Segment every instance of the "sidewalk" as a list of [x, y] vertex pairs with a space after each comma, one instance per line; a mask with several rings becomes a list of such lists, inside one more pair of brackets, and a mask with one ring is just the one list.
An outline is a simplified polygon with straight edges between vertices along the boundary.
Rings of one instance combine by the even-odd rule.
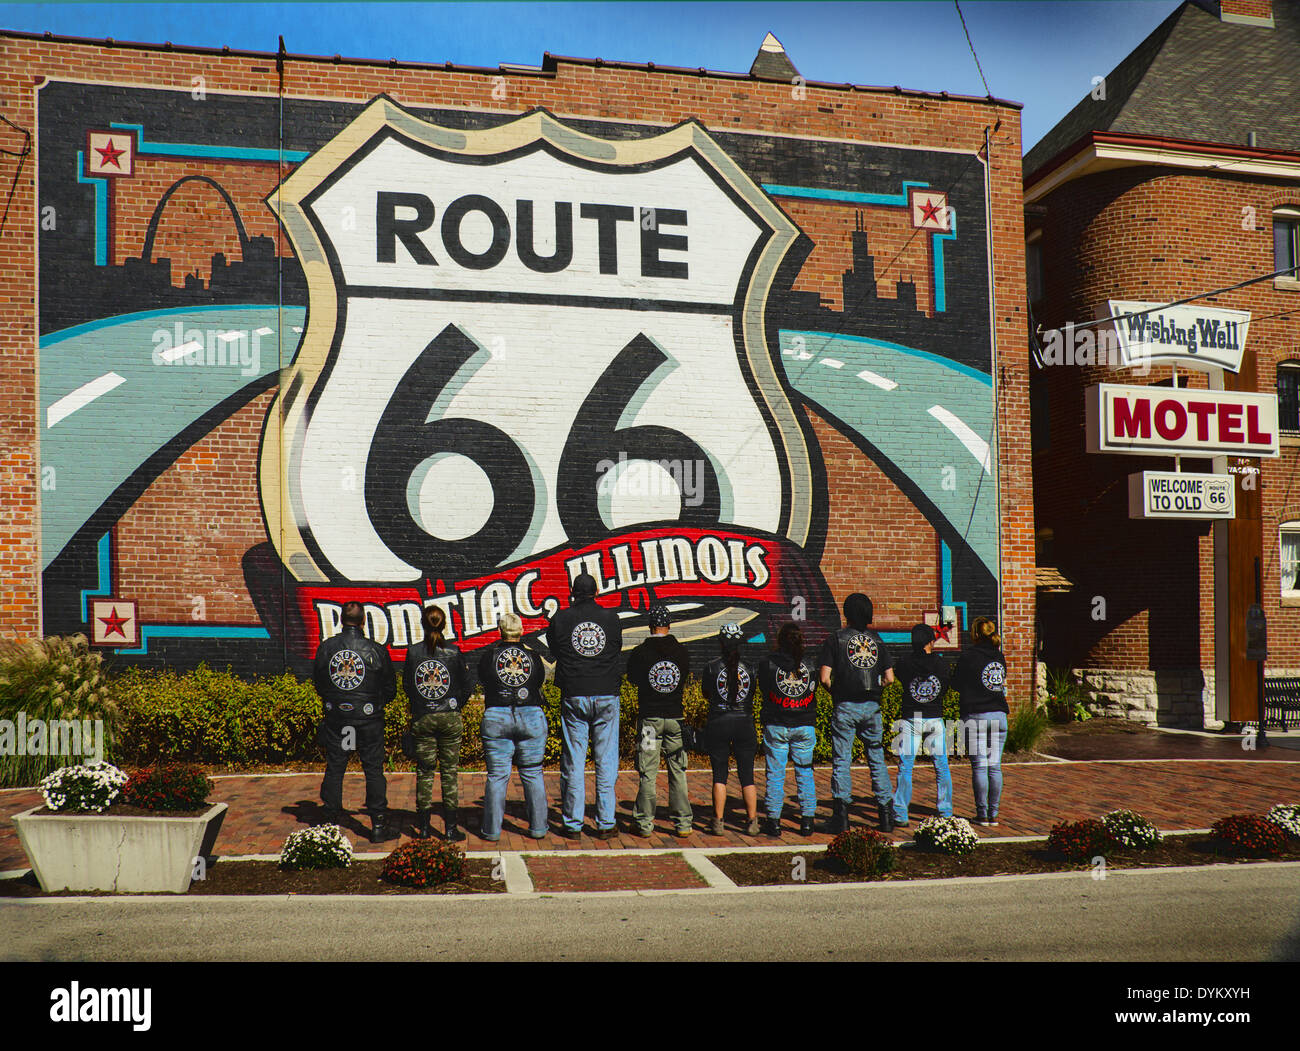
[[[1057, 821], [1097, 816], [1119, 807], [1137, 810], [1163, 830], [1204, 828], [1230, 813], [1261, 812], [1278, 802], [1300, 802], [1300, 762], [1255, 758], [1104, 760], [1005, 764], [999, 828], [976, 830], [984, 837], [1045, 835]], [[522, 792], [515, 774], [508, 789], [505, 825], [498, 844], [477, 837], [485, 777], [481, 771], [460, 774], [461, 817], [468, 851], [516, 852], [559, 851], [603, 852], [824, 845], [833, 837], [819, 832], [807, 838], [798, 835], [792, 776], [787, 775], [787, 798], [781, 838], [749, 837], [743, 833], [743, 810], [734, 776], [729, 786], [727, 833], [718, 837], [701, 831], [711, 818], [709, 769], [687, 771], [697, 830], [686, 839], [676, 839], [666, 813], [667, 785], [662, 773], [659, 782], [660, 806], [654, 834], [645, 840], [627, 833], [638, 777], [633, 771], [621, 771], [616, 787], [619, 836], [607, 842], [593, 838], [594, 776], [588, 772], [586, 835], [574, 842], [555, 835], [559, 774], [548, 770], [545, 777], [553, 832], [538, 842], [527, 837]], [[216, 848], [220, 856], [276, 855], [290, 831], [308, 826], [319, 817], [319, 773], [218, 776], [212, 800], [230, 805]], [[0, 790], [0, 873], [29, 867], [9, 817], [43, 802], [35, 789]], [[405, 831], [414, 814], [414, 774], [388, 774], [388, 797], [391, 814]], [[914, 769], [912, 827], [935, 812], [934, 768], [923, 762]], [[865, 766], [853, 769], [852, 825], [875, 828], [875, 809]], [[969, 765], [953, 763], [955, 814], [971, 818], [973, 811]], [[392, 850], [398, 841], [373, 846], [360, 834], [370, 823], [360, 812], [348, 832], [357, 851]], [[819, 825], [829, 815], [830, 768], [816, 769]], [[365, 791], [362, 774], [349, 772], [345, 781], [344, 804], [359, 811]], [[761, 810], [763, 779], [761, 766], [756, 772]], [[909, 839], [911, 830], [898, 830], [894, 839]]]

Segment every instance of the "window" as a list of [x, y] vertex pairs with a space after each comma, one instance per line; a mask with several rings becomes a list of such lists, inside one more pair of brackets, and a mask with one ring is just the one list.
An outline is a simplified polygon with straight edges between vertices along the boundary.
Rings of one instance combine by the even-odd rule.
[[1291, 278], [1300, 278], [1300, 272], [1297, 268], [1300, 264], [1300, 209], [1287, 207], [1275, 210], [1273, 214], [1274, 256], [1274, 271], [1291, 271]]
[[1300, 521], [1283, 522], [1280, 528], [1280, 559], [1281, 591], [1283, 595], [1291, 597], [1300, 597], [1300, 591], [1297, 587], [1297, 576], [1300, 569]]
[[1295, 432], [1300, 431], [1300, 361], [1289, 361], [1278, 364], [1277, 373], [1277, 388], [1279, 425], [1282, 430]]
[[1028, 298], [1031, 304], [1038, 304], [1043, 299], [1043, 263], [1041, 234], [1035, 232], [1026, 246], [1026, 274]]

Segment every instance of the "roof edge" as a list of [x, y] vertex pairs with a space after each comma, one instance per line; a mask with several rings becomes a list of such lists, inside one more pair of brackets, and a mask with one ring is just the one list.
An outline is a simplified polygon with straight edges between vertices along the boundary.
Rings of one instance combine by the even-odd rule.
[[[720, 79], [767, 83], [789, 83], [783, 79], [743, 73], [635, 62], [563, 56], [544, 51], [541, 66], [531, 67], [518, 63], [503, 63], [493, 67], [387, 59], [356, 58], [339, 55], [329, 56], [284, 52], [284, 60], [322, 64], [444, 71], [553, 78], [560, 63], [601, 68], [639, 70]], [[85, 46], [256, 59], [274, 62], [281, 57], [277, 52], [196, 45], [181, 45], [83, 37], [0, 29], [0, 38]], [[913, 97], [977, 103], [1022, 110], [1023, 103], [991, 96], [978, 96], [904, 88], [802, 80], [801, 86], [831, 90], [868, 92]]]

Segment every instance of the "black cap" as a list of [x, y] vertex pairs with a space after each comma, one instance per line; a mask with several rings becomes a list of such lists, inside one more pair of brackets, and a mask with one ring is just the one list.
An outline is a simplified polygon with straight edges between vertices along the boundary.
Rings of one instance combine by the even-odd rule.
[[589, 573], [583, 572], [571, 583], [571, 597], [576, 600], [581, 599], [594, 598], [597, 592], [597, 584], [595, 578]]
[[743, 632], [739, 625], [733, 622], [727, 622], [722, 625], [719, 634], [719, 638], [723, 645], [731, 648], [740, 644], [744, 640]]
[[933, 628], [929, 625], [922, 623], [914, 626], [911, 631], [912, 650], [919, 655], [924, 652], [926, 646], [935, 640], [936, 634]]
[[649, 623], [652, 628], [663, 628], [670, 627], [672, 622], [670, 611], [665, 605], [659, 604], [655, 604], [650, 607], [649, 612]]

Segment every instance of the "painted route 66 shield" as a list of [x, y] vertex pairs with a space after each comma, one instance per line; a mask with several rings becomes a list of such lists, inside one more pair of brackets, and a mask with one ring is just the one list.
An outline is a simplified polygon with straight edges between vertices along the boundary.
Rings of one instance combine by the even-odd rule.
[[[479, 131], [428, 124], [382, 96], [290, 176], [268, 201], [281, 217], [307, 276], [310, 297], [308, 329], [294, 365], [285, 373], [263, 445], [260, 485], [268, 531], [291, 575], [304, 585], [352, 582], [374, 585], [481, 579], [565, 553], [671, 526], [695, 544], [711, 529], [720, 550], [748, 535], [800, 547], [812, 533], [813, 473], [804, 436], [776, 369], [765, 316], [766, 295], [798, 229], [694, 121], [642, 138], [613, 141], [581, 134], [540, 110]], [[718, 579], [692, 568], [700, 587], [723, 579], [770, 578], [762, 557], [739, 555]], [[526, 618], [536, 611], [518, 593], [518, 574], [509, 583]]]

